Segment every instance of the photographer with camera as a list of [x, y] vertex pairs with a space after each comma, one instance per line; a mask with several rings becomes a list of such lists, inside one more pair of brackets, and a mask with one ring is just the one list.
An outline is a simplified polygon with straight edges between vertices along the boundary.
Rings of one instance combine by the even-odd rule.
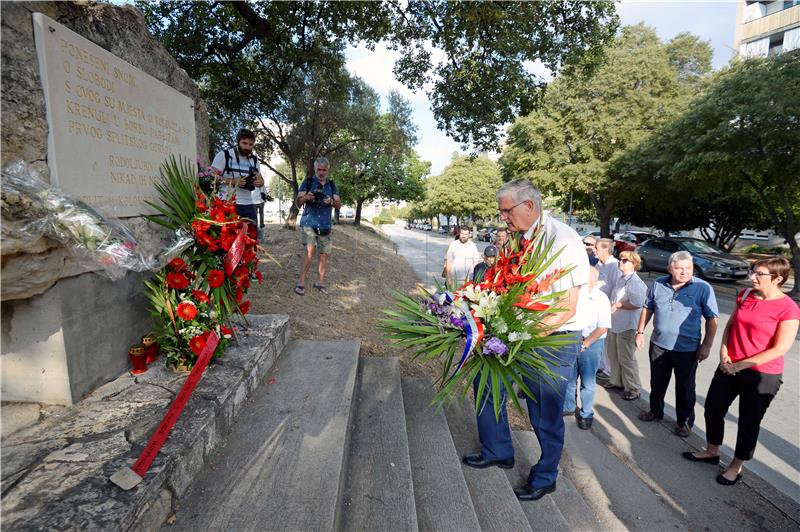
[[264, 180], [259, 171], [259, 159], [253, 152], [255, 141], [255, 134], [247, 129], [240, 129], [236, 137], [236, 146], [223, 150], [217, 153], [211, 165], [220, 175], [219, 180], [225, 185], [220, 188], [220, 195], [228, 196], [228, 187], [234, 187], [236, 195], [236, 211], [239, 216], [250, 221], [250, 233], [256, 234], [257, 217], [255, 204], [252, 192], [258, 187], [263, 187]]
[[305, 280], [312, 263], [316, 247], [319, 253], [318, 281], [313, 286], [323, 294], [327, 294], [325, 279], [327, 261], [331, 251], [332, 210], [340, 208], [341, 203], [335, 183], [328, 178], [330, 164], [327, 158], [321, 157], [316, 159], [314, 163], [315, 175], [306, 178], [300, 186], [296, 201], [298, 206], [304, 207], [299, 226], [300, 242], [305, 248], [305, 252], [299, 280], [295, 287], [295, 292], [299, 295], [305, 295]]

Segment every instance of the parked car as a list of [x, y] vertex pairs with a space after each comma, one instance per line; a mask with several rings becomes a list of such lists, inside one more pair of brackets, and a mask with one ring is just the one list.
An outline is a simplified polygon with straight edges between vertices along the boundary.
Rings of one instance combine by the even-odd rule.
[[580, 233], [581, 238], [585, 238], [587, 236], [592, 236], [596, 238], [597, 239], [601, 238], [601, 231], [597, 230], [599, 231], [588, 231]]
[[432, 229], [432, 225], [429, 223], [424, 223], [422, 229], [426, 231], [431, 231]]
[[495, 230], [489, 227], [485, 227], [477, 231], [476, 238], [479, 241], [490, 242], [493, 234]]
[[750, 266], [747, 261], [724, 251], [718, 247], [704, 240], [685, 237], [657, 237], [648, 240], [636, 248], [636, 252], [642, 257], [642, 271], [652, 270], [666, 272], [670, 255], [677, 251], [687, 251], [692, 255], [694, 266], [694, 275], [699, 278], [710, 280], [726, 280], [733, 281], [747, 278]]
[[621, 234], [615, 240], [613, 253], [616, 257], [623, 251], [633, 251], [640, 245], [649, 239], [656, 238], [658, 235], [649, 232], [637, 231], [626, 231]]
[[437, 233], [441, 235], [445, 235], [449, 233], [449, 230], [447, 226], [441, 225], [443, 226], [439, 226]]

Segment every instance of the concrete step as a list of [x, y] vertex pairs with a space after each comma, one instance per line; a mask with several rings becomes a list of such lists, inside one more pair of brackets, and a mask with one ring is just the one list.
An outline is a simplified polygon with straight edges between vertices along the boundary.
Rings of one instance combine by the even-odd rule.
[[338, 528], [345, 531], [370, 531], [374, 530], [417, 531], [417, 522], [404, 407], [398, 359], [391, 357], [381, 358], [361, 357], [348, 456], [348, 472]]
[[460, 458], [457, 454], [443, 411], [430, 405], [435, 393], [432, 382], [427, 378], [407, 378], [402, 380], [402, 386], [417, 515], [418, 526], [421, 531], [466, 531], [481, 530], [461, 468]]
[[[531, 526], [535, 530], [556, 531], [566, 531], [572, 528], [560, 511], [553, 496], [561, 496], [561, 492], [556, 490], [555, 494], [549, 494], [536, 501], [519, 503]], [[512, 486], [518, 486], [526, 484], [532, 464], [537, 462], [540, 455], [538, 445], [532, 447], [525, 434], [534, 435], [523, 431], [513, 431], [512, 436], [515, 452], [515, 467], [505, 472]], [[558, 478], [559, 488], [563, 480]]]
[[[657, 530], [688, 530], [687, 523], [671, 512], [657, 495], [624, 463], [616, 456], [592, 433], [599, 424], [595, 413], [595, 422], [591, 431], [580, 430], [575, 423], [566, 423], [564, 456], [562, 457], [561, 466], [574, 483], [585, 500], [600, 521], [602, 529], [611, 530], [623, 529], [648, 531]], [[697, 490], [693, 488], [692, 493], [696, 494]]]
[[334, 528], [336, 511], [344, 477], [345, 459], [360, 345], [360, 341], [297, 341], [290, 344], [251, 401], [243, 407], [226, 445], [213, 455], [186, 497], [181, 501], [176, 523], [168, 530], [330, 530]]
[[[554, 494], [550, 495], [572, 531], [591, 531], [603, 529], [600, 520], [596, 517], [594, 512], [580, 494], [571, 480], [562, 470], [557, 480], [557, 490]], [[541, 453], [539, 445], [534, 433], [530, 431], [513, 431], [512, 436], [518, 453], [522, 451], [526, 456], [531, 456], [531, 460], [537, 460]]]
[[[500, 468], [475, 469], [462, 464], [462, 470], [482, 531], [516, 531], [523, 532], [532, 530], [527, 518], [513, 492], [513, 488], [504, 472]], [[444, 410], [459, 457], [480, 450], [474, 407], [470, 398], [463, 401], [452, 401]]]

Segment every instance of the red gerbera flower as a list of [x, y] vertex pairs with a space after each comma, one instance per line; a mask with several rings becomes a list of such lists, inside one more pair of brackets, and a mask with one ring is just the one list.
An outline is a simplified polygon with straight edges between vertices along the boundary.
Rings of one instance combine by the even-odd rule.
[[193, 337], [189, 343], [190, 348], [195, 355], [199, 355], [205, 346], [207, 341], [207, 332]]
[[259, 271], [261, 270], [256, 270], [255, 275], [257, 279], [259, 284], [262, 284], [263, 282], [263, 277], [261, 272]]
[[166, 285], [171, 288], [180, 289], [186, 289], [189, 285], [189, 280], [184, 274], [180, 273], [168, 273], [166, 280]]
[[250, 301], [245, 301], [239, 305], [240, 311], [241, 309], [242, 314], [246, 314], [249, 311], [250, 307]]
[[180, 318], [187, 321], [192, 320], [197, 314], [197, 309], [193, 303], [187, 301], [183, 301], [178, 305], [177, 309], [177, 313]]
[[202, 303], [208, 303], [211, 301], [210, 300], [207, 294], [199, 290], [193, 290], [192, 295], [192, 296], [197, 302]]
[[208, 281], [211, 288], [216, 288], [220, 287], [223, 283], [225, 278], [224, 274], [221, 270], [216, 269], [209, 271], [208, 277]]
[[249, 276], [249, 272], [247, 267], [243, 265], [239, 265], [234, 271], [232, 277], [236, 278], [237, 279], [244, 277], [248, 277]]
[[174, 271], [181, 271], [185, 268], [186, 264], [180, 257], [176, 257], [169, 261], [168, 266]]
[[220, 328], [223, 338], [230, 338], [233, 334], [233, 333], [232, 329], [224, 325], [221, 325]]

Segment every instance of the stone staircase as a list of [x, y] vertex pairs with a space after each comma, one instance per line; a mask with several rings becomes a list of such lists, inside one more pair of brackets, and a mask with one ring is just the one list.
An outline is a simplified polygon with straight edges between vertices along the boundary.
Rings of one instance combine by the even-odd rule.
[[272, 370], [270, 384], [261, 388], [245, 406], [225, 446], [209, 459], [188, 495], [181, 500], [174, 524], [164, 526], [164, 530], [442, 530], [463, 531], [600, 530], [603, 525], [566, 475], [560, 475], [557, 492], [533, 503], [518, 503], [512, 487], [523, 482], [540, 451], [531, 432], [514, 432], [517, 464], [513, 471], [494, 468], [477, 470], [461, 465], [461, 454], [479, 448], [473, 409], [469, 403], [452, 404], [443, 410], [429, 406], [435, 392], [430, 379], [401, 377], [397, 358], [359, 358], [359, 342], [291, 342]]

